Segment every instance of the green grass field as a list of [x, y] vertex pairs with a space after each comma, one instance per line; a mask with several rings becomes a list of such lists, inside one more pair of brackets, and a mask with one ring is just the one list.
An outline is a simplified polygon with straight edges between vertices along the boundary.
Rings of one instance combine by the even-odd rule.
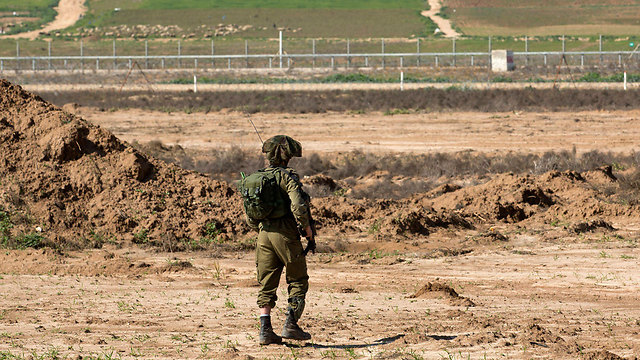
[[567, 35], [628, 35], [640, 33], [640, 2], [635, 0], [616, 0], [600, 1], [588, 0], [572, 1], [550, 0], [546, 1], [532, 0], [511, 1], [507, 0], [479, 0], [475, 1], [455, 0], [444, 0], [443, 15], [448, 18], [466, 35], [502, 35], [506, 36], [521, 35], [537, 35], [541, 36], [566, 34]]
[[18, 1], [14, 0], [0, 0], [0, 12], [10, 12], [14, 11], [21, 12], [29, 12], [40, 9], [41, 10], [49, 7], [56, 6], [59, 0], [22, 0]]
[[229, 0], [219, 0], [215, 1], [205, 0], [182, 0], [178, 1], [170, 0], [144, 0], [140, 1], [118, 0], [88, 0], [89, 6], [97, 11], [110, 10], [115, 7], [119, 7], [123, 9], [231, 9], [235, 8], [252, 9], [264, 8], [283, 9], [412, 9], [417, 10], [422, 9], [426, 6], [426, 2], [421, 0], [315, 0], [311, 1], [307, 0], [245, 0], [241, 1]]
[[248, 38], [271, 38], [277, 36], [277, 28], [294, 29], [288, 32], [288, 36], [296, 37], [335, 38], [401, 37], [423, 36], [428, 33], [432, 26], [428, 20], [420, 16], [420, 11], [428, 8], [426, 1], [418, 0], [350, 0], [346, 1], [330, 0], [309, 1], [305, 0], [261, 1], [253, 0], [240, 2], [227, 0], [213, 2], [202, 0], [190, 0], [180, 1], [158, 0], [126, 1], [89, 0], [89, 14], [78, 24], [85, 27], [113, 27], [121, 25], [138, 25], [143, 18], [146, 25], [179, 25], [187, 34], [202, 25], [214, 26], [221, 24], [253, 25], [254, 29], [230, 36]]
[[33, 30], [39, 27], [43, 24], [52, 21], [55, 17], [56, 13], [52, 8], [58, 5], [59, 0], [22, 0], [18, 1], [14, 0], [0, 0], [0, 13], [11, 13], [16, 12], [22, 16], [35, 18], [38, 20], [23, 23], [7, 31], [8, 34]]

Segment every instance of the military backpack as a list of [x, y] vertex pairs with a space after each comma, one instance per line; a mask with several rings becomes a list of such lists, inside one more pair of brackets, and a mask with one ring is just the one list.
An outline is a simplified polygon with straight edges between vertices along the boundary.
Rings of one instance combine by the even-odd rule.
[[278, 167], [269, 169], [261, 169], [247, 176], [241, 173], [242, 177], [238, 184], [238, 188], [243, 199], [244, 208], [247, 216], [255, 220], [260, 220], [278, 218], [286, 215], [287, 207], [283, 192], [278, 183], [279, 171]]

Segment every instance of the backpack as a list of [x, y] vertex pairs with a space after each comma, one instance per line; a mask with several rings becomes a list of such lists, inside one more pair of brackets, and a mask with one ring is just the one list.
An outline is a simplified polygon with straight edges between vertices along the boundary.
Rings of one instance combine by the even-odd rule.
[[284, 216], [288, 208], [277, 179], [279, 172], [279, 168], [274, 168], [269, 170], [263, 169], [259, 170], [247, 176], [241, 173], [242, 177], [238, 184], [238, 189], [243, 198], [244, 208], [247, 216], [255, 220], [260, 220], [278, 218]]

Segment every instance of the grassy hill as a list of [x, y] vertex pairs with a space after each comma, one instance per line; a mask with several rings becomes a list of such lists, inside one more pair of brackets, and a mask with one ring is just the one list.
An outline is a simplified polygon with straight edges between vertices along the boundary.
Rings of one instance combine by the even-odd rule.
[[[54, 19], [56, 13], [52, 8], [58, 5], [59, 0], [0, 0], [0, 25], [4, 28], [7, 33], [12, 33], [32, 30], [37, 28], [41, 25]], [[15, 26], [6, 27], [6, 24], [18, 24]], [[26, 20], [24, 21], [12, 21], [17, 18]], [[12, 15], [15, 12], [17, 16]]]
[[260, 1], [256, 0], [240, 1], [224, 0], [220, 1], [190, 0], [173, 1], [169, 0], [144, 0], [138, 1], [112, 0], [88, 0], [89, 13], [79, 25], [86, 27], [112, 28], [123, 25], [130, 26], [141, 24], [152, 26], [158, 25], [163, 26], [176, 25], [185, 33], [194, 33], [198, 36], [198, 29], [203, 26], [214, 27], [220, 24], [252, 25], [250, 29], [228, 35], [230, 36], [257, 38], [274, 36], [278, 29], [286, 29], [289, 37], [359, 38], [376, 37], [398, 37], [425, 36], [429, 31], [429, 22], [420, 15], [420, 11], [428, 7], [427, 2], [422, 0], [324, 0], [310, 1], [306, 0]]
[[541, 36], [562, 34], [571, 35], [632, 35], [640, 32], [640, 1], [634, 0], [605, 0], [601, 1], [591, 0], [520, 0], [516, 1], [508, 0], [444, 0], [443, 15], [448, 18], [466, 35], [501, 35], [505, 36], [514, 35], [537, 35]]

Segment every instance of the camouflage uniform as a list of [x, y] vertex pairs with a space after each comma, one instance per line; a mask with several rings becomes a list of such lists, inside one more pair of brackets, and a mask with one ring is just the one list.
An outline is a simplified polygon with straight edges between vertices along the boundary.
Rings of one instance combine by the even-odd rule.
[[[247, 217], [248, 224], [259, 232], [256, 248], [257, 279], [260, 285], [257, 303], [260, 308], [274, 308], [277, 300], [277, 290], [283, 269], [286, 269], [286, 281], [288, 285], [288, 298], [287, 318], [284, 325], [282, 337], [299, 340], [308, 340], [312, 336], [298, 327], [297, 321], [301, 316], [305, 306], [305, 298], [308, 288], [308, 278], [307, 267], [298, 227], [308, 229], [310, 224], [309, 207], [309, 197], [303, 190], [298, 175], [293, 169], [286, 167], [290, 159], [302, 155], [301, 144], [286, 135], [278, 135], [265, 141], [262, 150], [271, 165], [265, 170], [274, 172], [285, 202], [286, 211], [284, 216], [260, 221]], [[272, 331], [270, 317], [261, 314], [260, 344], [265, 345], [281, 342], [281, 338]]]
[[[302, 190], [298, 176], [292, 168], [281, 168], [278, 183], [284, 194], [287, 194], [290, 201], [290, 213], [280, 218], [263, 220], [259, 222], [247, 217], [248, 224], [259, 233], [256, 248], [256, 255], [257, 277], [260, 287], [257, 303], [259, 307], [274, 307], [277, 299], [277, 289], [282, 271], [286, 268], [286, 281], [288, 285], [288, 293], [290, 299], [294, 298], [304, 300], [308, 287], [308, 277], [305, 257], [301, 255], [303, 248], [298, 230], [298, 224], [303, 228], [309, 227], [309, 222], [307, 198]], [[301, 314], [302, 310], [295, 308], [296, 312]], [[274, 169], [269, 167], [265, 170]]]

